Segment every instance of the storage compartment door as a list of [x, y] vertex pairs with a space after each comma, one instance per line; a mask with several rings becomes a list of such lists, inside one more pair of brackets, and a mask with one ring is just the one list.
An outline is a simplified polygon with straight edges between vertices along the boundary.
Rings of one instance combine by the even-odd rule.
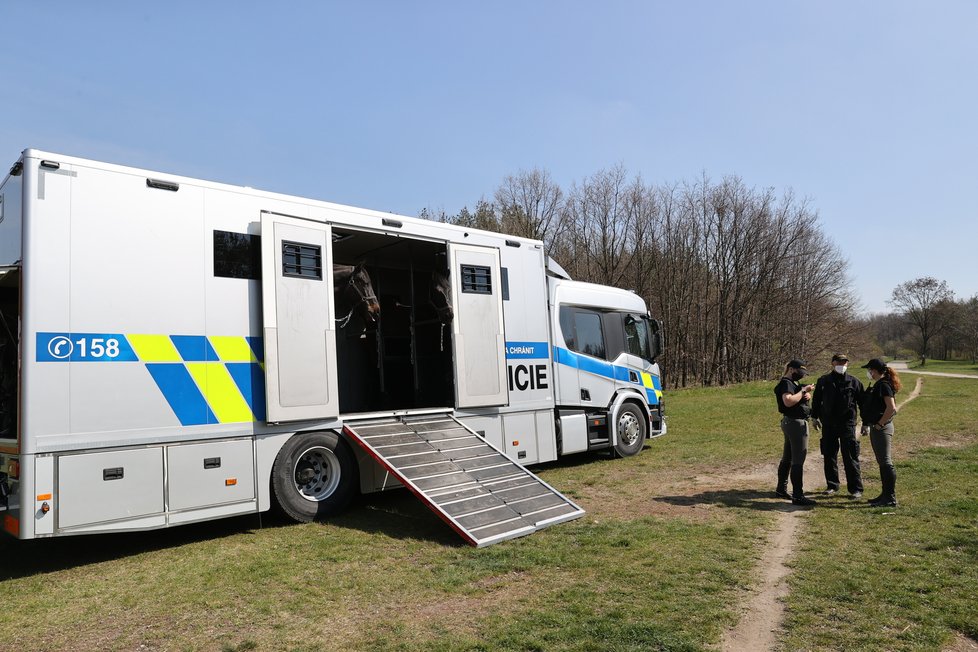
[[452, 289], [455, 301], [455, 315], [453, 325], [455, 369], [456, 405], [461, 408], [504, 405], [508, 403], [506, 377], [505, 344], [499, 252], [492, 248], [462, 245], [450, 245]]
[[253, 500], [255, 495], [253, 443], [249, 440], [229, 441], [171, 446], [167, 449], [168, 469], [168, 506], [170, 511], [176, 511]]
[[59, 528], [65, 528], [163, 513], [163, 450], [159, 447], [141, 449], [59, 456], [57, 467], [58, 484], [57, 499]]
[[267, 420], [273, 422], [330, 418], [338, 415], [335, 328], [333, 298], [331, 228], [327, 225], [271, 213], [263, 212], [261, 216], [262, 230], [262, 284]]

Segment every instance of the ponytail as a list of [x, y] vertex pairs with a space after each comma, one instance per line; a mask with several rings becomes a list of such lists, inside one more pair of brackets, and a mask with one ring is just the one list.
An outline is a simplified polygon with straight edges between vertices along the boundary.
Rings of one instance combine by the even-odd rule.
[[883, 376], [893, 388], [894, 392], [899, 392], [902, 387], [902, 383], [897, 372], [893, 369], [887, 366], [884, 372]]

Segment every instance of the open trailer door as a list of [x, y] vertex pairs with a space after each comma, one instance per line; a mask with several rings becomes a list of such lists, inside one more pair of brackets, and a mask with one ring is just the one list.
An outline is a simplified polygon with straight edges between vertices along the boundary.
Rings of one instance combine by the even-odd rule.
[[261, 217], [262, 245], [262, 289], [267, 418], [268, 422], [279, 422], [337, 417], [339, 411], [333, 295], [331, 226], [325, 224], [263, 211]]
[[506, 378], [505, 341], [503, 322], [502, 283], [499, 252], [495, 248], [451, 244], [449, 248], [450, 256], [452, 287], [455, 303], [453, 330], [455, 368], [456, 406], [462, 408], [506, 405], [508, 401]]

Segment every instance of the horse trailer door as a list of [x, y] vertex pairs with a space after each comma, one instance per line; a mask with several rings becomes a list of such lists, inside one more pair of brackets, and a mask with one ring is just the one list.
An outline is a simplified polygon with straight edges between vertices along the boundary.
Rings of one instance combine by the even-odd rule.
[[331, 229], [329, 225], [266, 212], [261, 213], [262, 250], [262, 294], [267, 416], [269, 422], [330, 418], [338, 415], [335, 328], [333, 298]]
[[463, 245], [450, 245], [451, 274], [453, 294], [455, 298], [455, 314], [453, 323], [455, 370], [456, 403], [458, 408], [463, 408], [504, 405], [508, 403], [506, 379], [505, 340], [503, 325], [503, 310], [499, 251], [492, 248]]

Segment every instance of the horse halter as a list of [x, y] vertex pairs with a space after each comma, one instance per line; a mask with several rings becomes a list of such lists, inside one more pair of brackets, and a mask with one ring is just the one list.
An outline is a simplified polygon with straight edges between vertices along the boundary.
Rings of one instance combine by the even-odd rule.
[[[355, 294], [359, 297], [359, 300], [351, 304], [350, 310], [345, 317], [334, 320], [339, 324], [339, 328], [344, 328], [349, 324], [356, 310], [359, 306], [372, 300], [377, 301], [376, 295], [362, 292], [356, 283], [356, 273], [351, 273], [348, 281], [343, 290], [348, 292], [351, 288]], [[374, 317], [368, 313], [371, 321], [376, 321]]]
[[352, 288], [355, 293], [359, 297], [359, 301], [352, 305], [356, 307], [371, 300], [377, 300], [376, 295], [363, 293], [355, 282], [357, 274], [351, 274], [347, 284], [348, 288]]

